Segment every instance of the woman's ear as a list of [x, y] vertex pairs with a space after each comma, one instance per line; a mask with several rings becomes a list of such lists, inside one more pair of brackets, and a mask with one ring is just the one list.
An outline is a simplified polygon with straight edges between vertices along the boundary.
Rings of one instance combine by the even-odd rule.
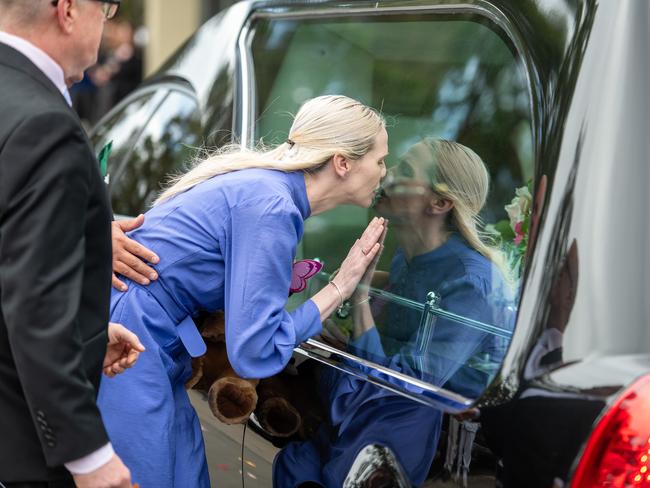
[[446, 199], [438, 196], [434, 196], [430, 201], [427, 210], [428, 215], [443, 215], [449, 212], [454, 207], [454, 203], [450, 199]]
[[352, 168], [352, 163], [349, 159], [340, 154], [335, 154], [332, 158], [332, 165], [334, 170], [336, 174], [342, 178], [346, 178]]

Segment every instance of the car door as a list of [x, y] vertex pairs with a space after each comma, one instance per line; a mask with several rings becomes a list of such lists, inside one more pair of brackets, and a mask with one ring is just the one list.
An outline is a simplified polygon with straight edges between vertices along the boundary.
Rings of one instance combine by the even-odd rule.
[[[429, 278], [439, 272], [426, 255], [404, 260], [404, 246], [415, 238], [414, 231], [391, 226], [377, 269], [387, 272], [388, 282], [370, 286], [375, 342], [352, 344], [354, 303], [346, 303], [326, 326], [336, 334], [311, 339], [296, 349], [295, 359], [282, 376], [289, 400], [296, 412], [296, 428], [280, 435], [260, 421], [260, 408], [249, 422], [242, 465], [246, 486], [295, 486], [312, 481], [322, 485], [369, 486], [360, 484], [382, 470], [395, 486], [421, 485], [436, 476], [435, 456], [440, 472], [445, 454], [448, 467], [461, 470], [463, 451], [444, 452], [448, 429], [441, 433], [439, 428], [448, 421], [429, 422], [437, 411], [457, 412], [470, 407], [495, 378], [513, 332], [525, 259], [523, 253], [531, 203], [534, 168], [534, 141], [533, 98], [529, 71], [506, 18], [488, 6], [438, 6], [388, 7], [360, 2], [353, 8], [317, 7], [310, 5], [254, 11], [239, 39], [242, 143], [280, 143], [286, 139], [291, 116], [305, 100], [323, 94], [346, 94], [378, 109], [387, 120], [390, 154], [387, 160], [389, 174], [402, 178], [409, 169], [407, 152], [426, 137], [461, 142], [479, 155], [490, 173], [491, 189], [480, 216], [491, 236], [485, 236], [503, 257], [503, 266], [493, 266], [493, 273], [504, 278], [485, 293], [492, 314], [480, 314], [472, 303], [452, 310], [440, 305], [445, 285]], [[289, 307], [295, 306], [328, 283], [356, 238], [379, 209], [344, 207], [307, 219], [298, 258], [319, 259], [325, 266], [303, 294], [291, 296]], [[437, 335], [443, 327], [457, 331], [457, 338], [480, 333], [483, 346], [461, 349], [453, 335]], [[355, 424], [380, 403], [382, 413], [363, 426]], [[358, 398], [344, 404], [344, 413], [337, 409], [344, 389]], [[489, 456], [485, 466], [479, 464], [476, 477], [495, 472]], [[468, 424], [457, 432], [470, 440], [476, 433]]]

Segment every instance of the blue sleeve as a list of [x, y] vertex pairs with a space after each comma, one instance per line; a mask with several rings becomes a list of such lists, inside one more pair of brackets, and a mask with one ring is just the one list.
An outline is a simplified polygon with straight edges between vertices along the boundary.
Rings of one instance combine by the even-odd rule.
[[229, 225], [226, 231], [226, 245], [224, 250], [225, 270], [225, 293], [226, 339], [228, 356], [234, 370], [243, 378], [264, 378], [280, 372], [290, 360], [295, 346], [321, 331], [320, 311], [310, 299], [291, 313], [285, 310], [289, 292], [292, 264], [298, 242], [302, 235], [303, 222], [302, 217], [293, 202], [279, 196], [249, 200], [232, 207]]
[[357, 338], [350, 341], [348, 345], [349, 351], [354, 355], [372, 360], [381, 364], [385, 361], [386, 357], [379, 333], [376, 327], [372, 327]]

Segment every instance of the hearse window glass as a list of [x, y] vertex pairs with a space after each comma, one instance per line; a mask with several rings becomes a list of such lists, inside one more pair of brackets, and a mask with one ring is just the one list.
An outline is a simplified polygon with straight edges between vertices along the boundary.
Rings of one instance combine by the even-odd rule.
[[[473, 399], [479, 395], [496, 373], [508, 345], [514, 325], [528, 224], [529, 184], [533, 171], [530, 97], [524, 68], [508, 38], [491, 21], [476, 15], [402, 15], [288, 20], [260, 18], [254, 25], [251, 45], [256, 93], [256, 138], [272, 144], [286, 140], [291, 117], [305, 100], [323, 94], [346, 94], [378, 109], [386, 119], [389, 138], [388, 176], [373, 208], [343, 207], [307, 220], [299, 257], [318, 258], [324, 262], [323, 272], [312, 281], [308, 293], [291, 299], [290, 307], [325, 285], [369, 220], [377, 214], [391, 219], [385, 249], [369, 286], [359, 290], [327, 323], [322, 339], [348, 352]], [[433, 202], [453, 203], [441, 215]]]
[[133, 146], [132, 150], [126, 162], [115, 174], [111, 175], [110, 189], [113, 209], [116, 214], [134, 216], [149, 209], [161, 189], [161, 185], [167, 176], [183, 170], [185, 165], [191, 162], [201, 143], [202, 136], [200, 115], [197, 102], [193, 97], [178, 91], [171, 91], [151, 118]]
[[91, 134], [91, 141], [97, 154], [107, 143], [112, 142], [112, 147], [107, 168], [109, 174], [114, 174], [119, 168], [125, 157], [129, 155], [135, 141], [146, 123], [167, 94], [167, 90], [162, 90], [155, 92], [151, 91], [136, 97], [131, 97], [107, 115], [105, 119], [101, 120]]

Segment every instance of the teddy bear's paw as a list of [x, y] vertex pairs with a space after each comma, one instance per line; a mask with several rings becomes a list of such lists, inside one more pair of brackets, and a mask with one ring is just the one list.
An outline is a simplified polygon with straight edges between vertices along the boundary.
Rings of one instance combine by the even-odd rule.
[[213, 415], [225, 424], [235, 424], [244, 423], [255, 409], [258, 398], [254, 385], [247, 381], [240, 378], [224, 377], [214, 382], [210, 388], [208, 394], [208, 402]]
[[267, 399], [261, 404], [255, 412], [261, 426], [270, 434], [279, 437], [288, 437], [296, 433], [300, 427], [301, 423], [301, 417], [298, 411], [286, 400], [280, 397], [272, 397]]

